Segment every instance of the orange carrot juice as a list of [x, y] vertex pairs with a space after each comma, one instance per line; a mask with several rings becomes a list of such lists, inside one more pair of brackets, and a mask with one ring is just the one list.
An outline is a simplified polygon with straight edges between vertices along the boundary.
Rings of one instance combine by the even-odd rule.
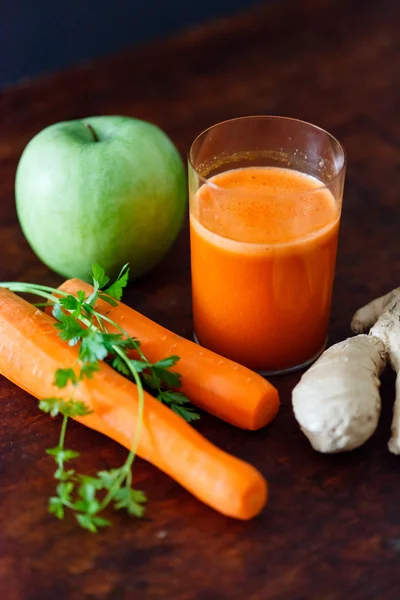
[[298, 171], [277, 167], [244, 167], [223, 172], [213, 177], [200, 187], [191, 203], [191, 254], [194, 327], [200, 344], [255, 370], [274, 371], [293, 367], [304, 363], [322, 350], [326, 340], [336, 256], [340, 214], [340, 209], [330, 191], [319, 180]]

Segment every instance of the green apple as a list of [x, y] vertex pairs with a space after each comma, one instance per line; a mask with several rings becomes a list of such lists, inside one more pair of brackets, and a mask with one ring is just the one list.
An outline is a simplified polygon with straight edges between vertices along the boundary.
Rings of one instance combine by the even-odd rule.
[[177, 236], [183, 221], [186, 205], [186, 176], [182, 160], [176, 148], [166, 134], [154, 125], [140, 120], [119, 116], [102, 116], [55, 124], [43, 130], [30, 141], [21, 156], [16, 175], [16, 202], [18, 217], [23, 231], [33, 250], [46, 265], [63, 276], [87, 278], [93, 262], [101, 263], [108, 274], [115, 276], [123, 264], [130, 263], [132, 277], [137, 277], [147, 272], [162, 258]]

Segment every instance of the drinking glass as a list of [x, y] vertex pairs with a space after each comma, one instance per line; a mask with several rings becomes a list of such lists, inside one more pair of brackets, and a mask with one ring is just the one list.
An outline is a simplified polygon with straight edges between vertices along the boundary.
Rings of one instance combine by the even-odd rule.
[[199, 344], [263, 374], [273, 374], [291, 371], [306, 366], [316, 358], [326, 346], [346, 164], [345, 150], [332, 135], [315, 125], [291, 118], [272, 116], [251, 116], [234, 119], [217, 124], [202, 132], [194, 141], [189, 152], [189, 181], [191, 260], [194, 335]]

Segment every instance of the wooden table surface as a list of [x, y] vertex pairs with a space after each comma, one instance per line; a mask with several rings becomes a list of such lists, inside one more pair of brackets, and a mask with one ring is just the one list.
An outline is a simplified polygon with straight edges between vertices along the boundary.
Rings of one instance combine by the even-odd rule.
[[[72, 517], [60, 522], [47, 513], [46, 502], [53, 489], [53, 463], [44, 450], [55, 445], [60, 426], [38, 411], [35, 400], [4, 379], [0, 379], [0, 600], [158, 599], [339, 600], [398, 599], [400, 591], [400, 460], [387, 452], [393, 397], [393, 374], [386, 373], [382, 387], [383, 411], [377, 433], [364, 447], [347, 455], [325, 456], [314, 452], [299, 430], [291, 411], [290, 394], [299, 374], [276, 379], [283, 406], [273, 425], [257, 433], [242, 432], [205, 414], [197, 428], [224, 449], [254, 464], [270, 480], [270, 503], [262, 515], [249, 523], [235, 522], [212, 511], [155, 468], [138, 459], [134, 477], [150, 498], [146, 518], [140, 521], [113, 514], [114, 527], [95, 536], [78, 529]], [[309, 120], [333, 132], [344, 144], [348, 153], [348, 169], [330, 333], [331, 343], [348, 336], [351, 314], [360, 305], [400, 283], [400, 3], [395, 1], [335, 0], [287, 0], [195, 30], [184, 35], [25, 84], [0, 95], [0, 279], [58, 284], [60, 279], [41, 265], [24, 240], [16, 220], [13, 192], [15, 170], [22, 148], [35, 133], [52, 122], [97, 114], [127, 114], [155, 122], [170, 135], [184, 155], [197, 132], [220, 120], [247, 114], [281, 114]], [[151, 274], [130, 288], [126, 299], [140, 311], [186, 337], [192, 334], [188, 234], [186, 228], [165, 261]], [[121, 464], [126, 451], [104, 437], [73, 422], [68, 433], [70, 446], [82, 450], [82, 469], [88, 472]]]

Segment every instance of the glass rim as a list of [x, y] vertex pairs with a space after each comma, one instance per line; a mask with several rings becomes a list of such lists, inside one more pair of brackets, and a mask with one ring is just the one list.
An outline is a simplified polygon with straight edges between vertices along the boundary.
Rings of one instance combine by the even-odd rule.
[[279, 120], [290, 121], [294, 123], [299, 123], [310, 127], [315, 130], [317, 130], [325, 135], [337, 145], [343, 157], [343, 163], [338, 171], [327, 184], [321, 183], [321, 185], [309, 191], [310, 194], [328, 188], [345, 172], [347, 164], [347, 153], [342, 143], [333, 135], [323, 128], [308, 121], [292, 117], [288, 117], [279, 115], [247, 115], [224, 120], [214, 124], [201, 131], [195, 138], [191, 144], [187, 154], [188, 163], [193, 170], [202, 182], [210, 186], [215, 189], [221, 190], [226, 189], [214, 183], [211, 179], [200, 174], [193, 163], [192, 154], [193, 147], [200, 138], [212, 130], [222, 125], [239, 121], [256, 119], [269, 120]]

